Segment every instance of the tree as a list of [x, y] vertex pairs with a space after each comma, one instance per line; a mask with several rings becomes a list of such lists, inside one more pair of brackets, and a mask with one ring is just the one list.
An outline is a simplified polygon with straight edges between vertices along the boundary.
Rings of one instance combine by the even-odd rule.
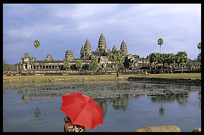
[[197, 46], [201, 54], [201, 43], [198, 43]]
[[75, 64], [75, 65], [77, 69], [81, 69], [83, 65], [82, 66], [82, 62], [77, 60]]
[[13, 65], [8, 64], [4, 59], [3, 61], [3, 72], [8, 71], [16, 71], [17, 68]]
[[158, 41], [157, 41], [160, 46], [160, 54], [161, 52], [161, 46], [163, 43], [163, 39], [161, 38], [159, 38]]
[[197, 60], [201, 62], [201, 43], [198, 43], [197, 46], [199, 50], [200, 53], [199, 54], [197, 57]]
[[116, 64], [117, 77], [119, 77], [119, 66], [122, 62], [123, 65], [125, 58], [124, 53], [120, 50], [114, 50], [113, 52], [112, 50], [110, 57], [111, 55], [111, 61]]
[[118, 66], [119, 70], [122, 69], [124, 69], [124, 63], [119, 63]]
[[29, 55], [28, 53], [24, 53], [24, 57], [26, 58], [30, 56]]
[[175, 63], [175, 55], [170, 53], [168, 54], [167, 55], [167, 59], [166, 63], [168, 64], [168, 68], [167, 69], [169, 74], [169, 72], [170, 64]]
[[188, 62], [187, 53], [183, 51], [179, 51], [181, 52], [177, 52], [176, 57], [176, 63], [178, 63], [178, 68], [179, 66], [180, 63], [181, 65], [181, 71], [183, 74], [183, 64]]
[[99, 66], [98, 61], [99, 60], [95, 58], [91, 58], [91, 61], [89, 65], [88, 64], [88, 69], [93, 70], [93, 69], [97, 69]]
[[37, 68], [37, 48], [41, 47], [40, 46], [40, 41], [39, 40], [35, 40], [34, 42], [34, 46], [36, 49], [36, 70]]
[[70, 63], [68, 61], [64, 61], [63, 66], [66, 70], [70, 68]]
[[169, 54], [161, 53], [160, 54], [160, 62], [163, 64], [162, 68], [164, 73], [165, 62], [166, 63], [168, 63], [168, 58], [169, 60], [168, 55]]
[[187, 65], [190, 69], [191, 70], [192, 70], [193, 64], [192, 60], [188, 59]]
[[197, 57], [197, 61], [200, 61], [201, 63], [201, 53], [199, 53], [199, 55]]
[[157, 68], [156, 64], [157, 65], [158, 64], [160, 55], [159, 53], [151, 53], [149, 56], [149, 60], [151, 64], [151, 66], [155, 68], [156, 70]]

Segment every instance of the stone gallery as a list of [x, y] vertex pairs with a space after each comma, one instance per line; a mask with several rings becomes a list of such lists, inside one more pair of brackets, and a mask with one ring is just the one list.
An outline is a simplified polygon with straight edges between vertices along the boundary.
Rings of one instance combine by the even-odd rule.
[[[74, 59], [72, 50], [67, 50], [65, 53], [65, 58], [62, 60], [54, 60], [51, 55], [52, 54], [48, 54], [44, 60], [39, 60], [35, 61], [34, 57], [24, 56], [21, 60], [17, 68], [20, 74], [39, 74], [43, 75], [50, 74], [62, 74], [60, 75], [69, 74], [109, 74], [114, 73], [116, 72], [116, 68], [115, 63], [112, 62], [110, 57], [110, 53], [115, 50], [117, 50], [116, 46], [114, 45], [111, 51], [109, 48], [108, 50], [105, 38], [103, 34], [101, 34], [98, 41], [98, 46], [95, 51], [92, 51], [91, 45], [88, 39], [86, 39], [85, 44], [82, 45], [80, 52], [80, 58], [75, 58]], [[121, 72], [126, 73], [142, 73], [146, 72], [150, 70], [150, 63], [148, 57], [144, 58], [140, 58], [139, 55], [136, 55], [128, 54], [127, 46], [124, 40], [123, 40], [120, 47], [120, 50], [124, 53], [125, 57], [124, 65], [124, 69], [121, 69]], [[97, 69], [93, 70], [89, 70], [88, 67], [90, 63], [92, 58], [96, 58], [98, 61], [99, 66]], [[64, 67], [64, 61], [68, 61], [70, 65], [70, 67], [67, 71]], [[80, 61], [82, 64], [82, 68], [79, 70], [77, 69], [76, 64], [77, 61]]]

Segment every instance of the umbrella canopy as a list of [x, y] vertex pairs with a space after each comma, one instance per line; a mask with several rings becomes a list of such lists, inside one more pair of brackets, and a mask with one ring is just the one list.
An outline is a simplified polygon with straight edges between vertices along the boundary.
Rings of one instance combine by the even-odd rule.
[[72, 123], [74, 124], [81, 125], [87, 127], [91, 130], [95, 127], [100, 124], [103, 124], [102, 110], [100, 106], [90, 97], [82, 94], [80, 93], [73, 93], [71, 94], [70, 94], [62, 96], [62, 103], [61, 110], [70, 118]]

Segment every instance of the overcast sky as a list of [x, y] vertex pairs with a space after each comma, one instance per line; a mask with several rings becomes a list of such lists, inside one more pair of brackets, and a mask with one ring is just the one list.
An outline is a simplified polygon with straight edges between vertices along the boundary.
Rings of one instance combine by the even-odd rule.
[[102, 32], [105, 37], [108, 49], [112, 50], [113, 44], [119, 49], [122, 41], [124, 40], [127, 44], [128, 54], [136, 54], [141, 57], [145, 57], [151, 53], [156, 52], [160, 52], [160, 47], [157, 43], [158, 38], [163, 38], [164, 42], [161, 49], [162, 53], [172, 53], [176, 54], [179, 51], [186, 51], [190, 59], [196, 59], [199, 52], [197, 45], [201, 40], [201, 4], [3, 4], [3, 59], [7, 61], [10, 64], [14, 64], [19, 62], [26, 51], [32, 57], [36, 57], [36, 49], [33, 44], [35, 40], [40, 40], [40, 46], [38, 49], [38, 60], [44, 60], [47, 54], [51, 54], [54, 60], [63, 60], [65, 56], [65, 50], [73, 50], [74, 58], [79, 58], [81, 46], [85, 43], [87, 38], [90, 42], [92, 51], [95, 51], [98, 45], [98, 41]]

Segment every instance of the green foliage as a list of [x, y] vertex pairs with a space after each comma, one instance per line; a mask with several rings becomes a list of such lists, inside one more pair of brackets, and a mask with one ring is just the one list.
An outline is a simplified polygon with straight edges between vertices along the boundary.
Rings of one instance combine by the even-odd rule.
[[64, 61], [63, 66], [66, 70], [70, 68], [70, 63], [68, 61]]
[[187, 65], [190, 69], [191, 68], [193, 67], [193, 63], [192, 60], [189, 59], [187, 63]]
[[78, 69], [82, 68], [83, 64], [82, 66], [82, 62], [77, 60], [75, 64], [76, 68]]
[[201, 43], [198, 43], [197, 45], [198, 49], [201, 49]]
[[188, 62], [187, 53], [183, 51], [179, 51], [181, 52], [177, 52], [176, 57], [176, 63], [180, 64], [184, 64], [184, 63]]
[[120, 67], [122, 67], [121, 63], [122, 64], [123, 64], [125, 59], [124, 53], [120, 50], [116, 50], [112, 51], [110, 55], [111, 57], [111, 61], [117, 64], [116, 65], [117, 70], [116, 68], [117, 72], [117, 78], [119, 75], [119, 71]]
[[197, 61], [200, 61], [201, 63], [201, 53], [199, 53], [199, 55], [197, 57]]
[[158, 53], [152, 53], [149, 55], [149, 59], [150, 63], [154, 63], [157, 64], [159, 60], [160, 54]]
[[35, 40], [34, 42], [34, 46], [37, 50], [38, 47], [40, 47], [40, 41], [39, 40]]
[[24, 53], [24, 57], [26, 58], [30, 56], [29, 55], [28, 53]]
[[158, 41], [157, 41], [160, 46], [163, 44], [163, 39], [161, 38], [159, 38]]
[[[183, 51], [179, 51], [181, 52], [177, 52], [176, 57], [176, 64], [177, 62], [179, 66], [179, 64], [184, 65], [182, 64], [187, 63], [189, 59], [187, 57], [187, 53]], [[182, 67], [181, 71], [183, 74], [183, 65]]]
[[168, 62], [168, 66], [169, 65], [173, 63], [175, 63], [175, 55], [171, 53], [167, 54], [167, 55], [166, 59], [167, 57], [166, 62], [167, 64]]
[[111, 61], [118, 64], [120, 63], [124, 63], [125, 57], [124, 58], [124, 53], [120, 50], [115, 50], [111, 52]]
[[16, 71], [16, 67], [13, 65], [11, 65], [5, 62], [7, 61], [3, 60], [3, 72], [8, 71]]
[[119, 69], [124, 69], [124, 64], [123, 63], [119, 63], [118, 66]]
[[161, 38], [159, 38], [158, 41], [157, 41], [160, 46], [160, 54], [161, 52], [161, 46], [163, 43], [163, 39]]
[[34, 42], [34, 46], [36, 49], [36, 61], [35, 59], [36, 63], [37, 65], [37, 48], [41, 47], [40, 46], [40, 41], [39, 40], [35, 40]]
[[97, 69], [99, 67], [98, 60], [97, 59], [93, 57], [91, 60], [90, 65], [89, 63], [88, 69], [93, 70], [93, 69]]

